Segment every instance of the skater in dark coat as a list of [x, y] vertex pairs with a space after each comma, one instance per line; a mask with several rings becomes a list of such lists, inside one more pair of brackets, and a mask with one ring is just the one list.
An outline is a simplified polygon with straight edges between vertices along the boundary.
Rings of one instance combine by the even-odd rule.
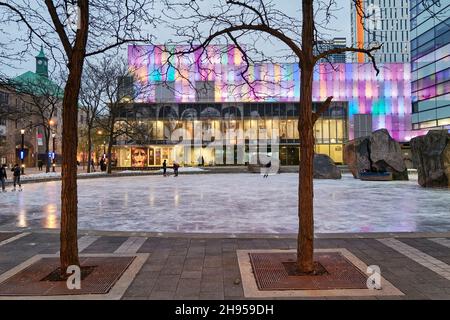
[[6, 164], [3, 164], [1, 168], [0, 169], [0, 180], [2, 187], [2, 192], [6, 192], [5, 186], [5, 182], [7, 178]]
[[271, 161], [268, 162], [268, 163], [264, 165], [265, 171], [265, 173], [263, 177], [266, 178], [268, 177], [271, 166]]
[[166, 160], [164, 160], [163, 163], [163, 176], [165, 177], [166, 176], [167, 166]]
[[177, 177], [178, 175], [179, 164], [176, 162], [173, 163], [174, 176]]
[[13, 181], [14, 189], [11, 191], [16, 191], [16, 186], [18, 183], [19, 187], [19, 191], [21, 191], [22, 190], [21, 185], [20, 179], [21, 173], [21, 169], [19, 165], [17, 164], [15, 164], [13, 168], [11, 170], [13, 173]]

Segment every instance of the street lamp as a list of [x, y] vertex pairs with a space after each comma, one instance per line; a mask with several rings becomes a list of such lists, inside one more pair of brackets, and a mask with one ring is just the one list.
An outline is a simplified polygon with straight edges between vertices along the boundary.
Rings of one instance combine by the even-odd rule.
[[56, 163], [55, 162], [56, 156], [55, 149], [56, 149], [55, 145], [56, 137], [56, 133], [54, 133], [52, 134], [53, 142], [53, 158], [52, 171], [55, 172], [55, 167]]
[[25, 129], [22, 129], [20, 130], [21, 134], [21, 148], [20, 152], [21, 168], [21, 173], [24, 174], [24, 166], [25, 168], [24, 161], [24, 139]]

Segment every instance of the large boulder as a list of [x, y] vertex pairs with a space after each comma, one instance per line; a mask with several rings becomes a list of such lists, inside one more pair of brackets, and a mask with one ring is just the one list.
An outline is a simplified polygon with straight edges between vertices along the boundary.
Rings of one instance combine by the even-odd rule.
[[363, 137], [352, 140], [347, 143], [344, 148], [344, 161], [347, 165], [354, 178], [359, 178], [359, 172], [370, 170], [371, 166], [369, 154], [369, 147], [370, 139], [367, 137]]
[[333, 160], [328, 156], [324, 154], [314, 154], [314, 160], [313, 164], [314, 168], [314, 179], [341, 179], [341, 172], [339, 168], [335, 164]]
[[447, 130], [431, 130], [424, 136], [419, 136], [412, 139], [410, 143], [412, 148], [413, 162], [418, 171], [418, 183], [423, 187], [450, 187], [450, 136]]
[[386, 129], [380, 129], [373, 132], [370, 136], [358, 138], [350, 141], [344, 146], [344, 160], [355, 178], [360, 178], [359, 173], [365, 171], [384, 171], [391, 172], [394, 180], [408, 180], [407, 169], [404, 162], [400, 145], [390, 135]]
[[378, 171], [385, 171], [392, 172], [393, 176], [393, 180], [408, 180], [407, 169], [403, 157], [400, 144], [392, 138], [386, 129], [381, 129], [372, 133], [370, 137], [370, 159], [371, 159], [373, 168]]

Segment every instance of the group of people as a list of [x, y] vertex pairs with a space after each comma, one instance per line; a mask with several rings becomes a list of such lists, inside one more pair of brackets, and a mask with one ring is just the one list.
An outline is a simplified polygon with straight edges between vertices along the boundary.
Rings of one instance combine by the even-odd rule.
[[[19, 188], [19, 191], [22, 191], [21, 182], [20, 183], [21, 170], [20, 166], [16, 163], [13, 168], [12, 167], [11, 172], [13, 172], [13, 183], [14, 187], [12, 191], [16, 191], [16, 187], [18, 184]], [[2, 188], [2, 192], [6, 192], [7, 169], [7, 165], [3, 164], [0, 169], [0, 180]]]
[[[98, 168], [103, 172], [107, 170], [107, 159], [103, 157], [98, 161]], [[91, 159], [91, 161], [90, 165], [93, 172], [96, 172], [95, 165], [94, 159]]]
[[[174, 177], [177, 177], [178, 175], [178, 171], [180, 166], [176, 161], [173, 163]], [[163, 162], [162, 168], [163, 166], [163, 175], [164, 177], [168, 176], [167, 171], [167, 162], [165, 159]]]

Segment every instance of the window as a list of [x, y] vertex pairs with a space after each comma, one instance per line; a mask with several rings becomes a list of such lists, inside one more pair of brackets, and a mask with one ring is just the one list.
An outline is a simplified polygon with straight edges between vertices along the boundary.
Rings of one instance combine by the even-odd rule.
[[197, 101], [206, 102], [211, 102], [215, 101], [215, 85], [214, 81], [196, 81], [195, 85], [196, 89]]
[[118, 99], [121, 100], [125, 98], [132, 99], [133, 99], [134, 93], [134, 80], [132, 76], [121, 76], [123, 77], [118, 77], [118, 86], [119, 84], [118, 93]]
[[171, 102], [175, 100], [175, 82], [171, 81], [172, 82], [165, 82], [155, 83], [155, 100], [158, 102]]
[[9, 94], [5, 92], [0, 92], [0, 105], [7, 104], [8, 104], [9, 98]]
[[354, 117], [354, 137], [357, 138], [367, 136], [371, 134], [372, 132], [372, 115], [370, 114], [355, 114]]

